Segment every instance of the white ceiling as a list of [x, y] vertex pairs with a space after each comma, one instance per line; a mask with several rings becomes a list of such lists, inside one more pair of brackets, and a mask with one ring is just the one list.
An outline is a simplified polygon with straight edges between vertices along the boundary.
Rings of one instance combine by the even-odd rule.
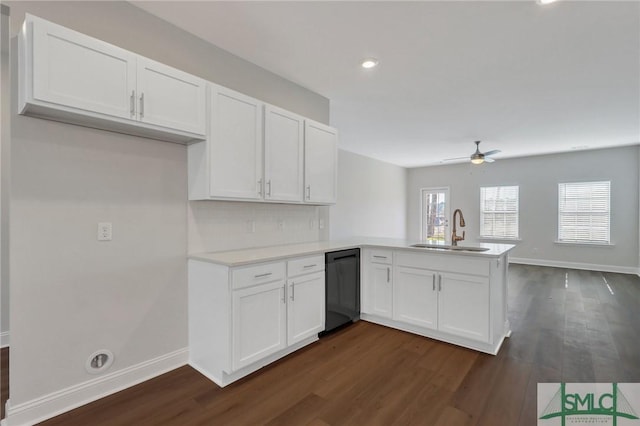
[[[640, 143], [640, 2], [563, 1], [542, 7], [534, 1], [324, 2], [192, 2], [142, 1], [133, 4], [220, 47], [326, 97], [331, 100], [331, 124], [341, 130], [340, 148], [407, 167], [434, 164], [448, 158], [470, 155], [474, 149], [473, 141], [481, 138], [483, 150], [502, 149], [501, 158]], [[380, 59], [379, 67], [369, 70], [360, 68], [361, 59], [371, 56]]]

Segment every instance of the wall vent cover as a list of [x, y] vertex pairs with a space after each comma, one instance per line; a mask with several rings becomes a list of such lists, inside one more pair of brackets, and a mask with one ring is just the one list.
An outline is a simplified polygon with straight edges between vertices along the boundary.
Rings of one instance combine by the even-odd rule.
[[85, 368], [88, 373], [93, 374], [100, 374], [109, 369], [112, 364], [114, 359], [114, 355], [110, 350], [102, 349], [97, 351], [90, 355], [85, 364]]

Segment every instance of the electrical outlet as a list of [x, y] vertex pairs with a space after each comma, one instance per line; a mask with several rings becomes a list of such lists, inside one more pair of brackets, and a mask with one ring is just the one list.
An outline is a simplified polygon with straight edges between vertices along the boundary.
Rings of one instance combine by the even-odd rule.
[[104, 222], [102, 223], [98, 223], [97, 238], [100, 241], [111, 241], [112, 239], [112, 223], [108, 222]]

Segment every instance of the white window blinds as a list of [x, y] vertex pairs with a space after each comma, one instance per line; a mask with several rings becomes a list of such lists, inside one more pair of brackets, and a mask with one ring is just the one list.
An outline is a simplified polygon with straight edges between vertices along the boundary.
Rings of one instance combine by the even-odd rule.
[[559, 183], [558, 188], [559, 199], [558, 208], [559, 215], [558, 222], [558, 240], [564, 242], [610, 243], [610, 181], [597, 182]]
[[497, 187], [481, 187], [480, 212], [480, 236], [487, 238], [517, 239], [519, 226], [519, 186], [499, 186]]

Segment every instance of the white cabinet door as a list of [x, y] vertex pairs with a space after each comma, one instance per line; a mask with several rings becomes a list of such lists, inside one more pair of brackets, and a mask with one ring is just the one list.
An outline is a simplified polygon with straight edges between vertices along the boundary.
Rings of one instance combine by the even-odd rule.
[[275, 107], [269, 105], [265, 107], [265, 128], [264, 138], [265, 160], [265, 199], [275, 201], [302, 202], [303, 192], [303, 143], [304, 119], [297, 115]]
[[393, 286], [393, 319], [399, 321], [427, 328], [437, 329], [438, 325], [438, 289], [436, 285], [437, 273], [432, 271], [405, 267], [396, 267]]
[[368, 277], [369, 281], [367, 284], [369, 287], [367, 292], [369, 295], [369, 313], [375, 315], [388, 318], [392, 318], [392, 290], [393, 286], [392, 279], [392, 267], [389, 265], [377, 264], [370, 264]]
[[206, 101], [206, 88], [205, 81], [194, 76], [160, 63], [139, 56], [137, 67], [137, 111], [138, 119], [143, 122], [168, 128], [204, 135], [206, 131], [205, 119]]
[[490, 316], [489, 297], [489, 278], [470, 275], [441, 272], [440, 276], [439, 289], [439, 330], [445, 332], [467, 338], [485, 342], [489, 342], [489, 320]]
[[[41, 19], [30, 16], [27, 21], [24, 30], [33, 31], [32, 44], [32, 55], [26, 55], [23, 61], [32, 61], [33, 87], [26, 87], [26, 91], [32, 90], [32, 95], [35, 100], [79, 110], [83, 112], [90, 112], [134, 120], [135, 116], [134, 102], [136, 85], [136, 55], [127, 51]], [[29, 63], [24, 68], [29, 71]]]
[[210, 176], [210, 192], [212, 197], [257, 200], [262, 198], [263, 179], [262, 136], [262, 102], [221, 86], [210, 84], [211, 100], [211, 116], [209, 140]]
[[288, 345], [291, 345], [319, 333], [324, 330], [325, 320], [325, 277], [324, 272], [317, 272], [288, 280], [288, 302], [287, 315]]
[[232, 300], [232, 369], [236, 371], [286, 347], [286, 314], [285, 281], [278, 281], [270, 283], [233, 291]]
[[305, 201], [310, 203], [327, 204], [332, 204], [336, 202], [337, 196], [337, 154], [338, 134], [337, 130], [328, 126], [308, 120], [305, 123]]

